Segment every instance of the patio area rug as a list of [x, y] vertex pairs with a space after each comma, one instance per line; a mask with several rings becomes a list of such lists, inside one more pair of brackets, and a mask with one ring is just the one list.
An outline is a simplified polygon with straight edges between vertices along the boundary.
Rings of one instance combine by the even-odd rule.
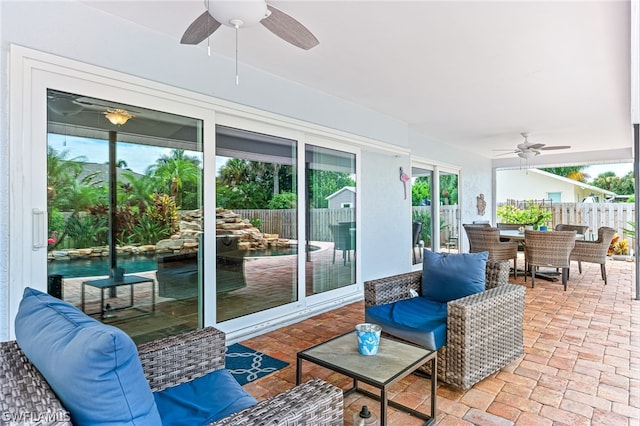
[[285, 367], [289, 364], [288, 363], [277, 359], [237, 343], [227, 347], [225, 362], [226, 367], [241, 385], [248, 383]]

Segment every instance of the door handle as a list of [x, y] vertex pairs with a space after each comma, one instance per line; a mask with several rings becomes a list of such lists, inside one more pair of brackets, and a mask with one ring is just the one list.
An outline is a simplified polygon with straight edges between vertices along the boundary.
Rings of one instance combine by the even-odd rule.
[[47, 247], [46, 226], [46, 212], [35, 208], [32, 211], [32, 249], [35, 251], [39, 249]]

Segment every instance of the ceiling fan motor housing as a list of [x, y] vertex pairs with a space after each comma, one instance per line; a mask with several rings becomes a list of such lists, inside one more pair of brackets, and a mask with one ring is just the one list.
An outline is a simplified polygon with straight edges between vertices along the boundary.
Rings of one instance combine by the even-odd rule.
[[217, 21], [223, 25], [230, 27], [246, 27], [256, 25], [263, 19], [267, 17], [270, 13], [264, 0], [223, 1], [209, 0], [204, 0], [205, 6], [210, 14]]

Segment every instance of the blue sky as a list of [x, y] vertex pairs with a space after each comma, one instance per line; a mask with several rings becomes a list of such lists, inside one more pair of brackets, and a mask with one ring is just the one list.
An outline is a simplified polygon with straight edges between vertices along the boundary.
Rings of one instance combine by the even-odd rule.
[[[69, 136], [65, 136], [54, 134], [49, 134], [48, 144], [60, 153], [68, 149], [69, 153], [66, 159], [70, 159], [81, 156], [86, 158], [87, 162], [102, 164], [108, 162], [108, 143], [104, 140], [98, 140]], [[122, 159], [127, 162], [127, 167], [137, 173], [144, 174], [148, 166], [155, 163], [158, 158], [171, 153], [172, 149], [143, 145], [117, 142], [116, 159]]]
[[594, 179], [600, 174], [606, 172], [611, 171], [615, 172], [617, 176], [622, 177], [628, 173], [633, 171], [633, 163], [624, 163], [620, 164], [608, 164], [589, 166], [582, 171], [589, 174], [590, 176], [589, 180]]

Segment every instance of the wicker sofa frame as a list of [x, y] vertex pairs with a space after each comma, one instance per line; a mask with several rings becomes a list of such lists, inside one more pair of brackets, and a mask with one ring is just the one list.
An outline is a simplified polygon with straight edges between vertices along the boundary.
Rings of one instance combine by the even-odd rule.
[[[486, 291], [449, 302], [447, 306], [447, 336], [446, 345], [439, 349], [437, 361], [437, 375], [439, 380], [459, 388], [467, 389], [520, 357], [524, 354], [523, 334], [523, 322], [525, 291], [524, 286], [508, 284], [509, 268], [509, 260], [488, 260], [486, 270]], [[365, 307], [387, 304], [412, 297], [409, 290], [421, 291], [422, 271], [417, 271], [365, 282]], [[426, 365], [420, 369], [427, 374], [432, 373]]]
[[[139, 345], [138, 350], [144, 372], [153, 392], [201, 377], [212, 371], [225, 368], [225, 333], [212, 327], [201, 329]], [[37, 369], [28, 360], [15, 341], [0, 342], [0, 385], [2, 392], [0, 403], [0, 413], [4, 420], [21, 419], [27, 423], [39, 415], [40, 425], [70, 425], [68, 413]], [[213, 425], [254, 425], [258, 424], [285, 425], [311, 424], [316, 425], [341, 425], [343, 421], [343, 395], [342, 390], [319, 379], [313, 379], [307, 382], [218, 421]]]

